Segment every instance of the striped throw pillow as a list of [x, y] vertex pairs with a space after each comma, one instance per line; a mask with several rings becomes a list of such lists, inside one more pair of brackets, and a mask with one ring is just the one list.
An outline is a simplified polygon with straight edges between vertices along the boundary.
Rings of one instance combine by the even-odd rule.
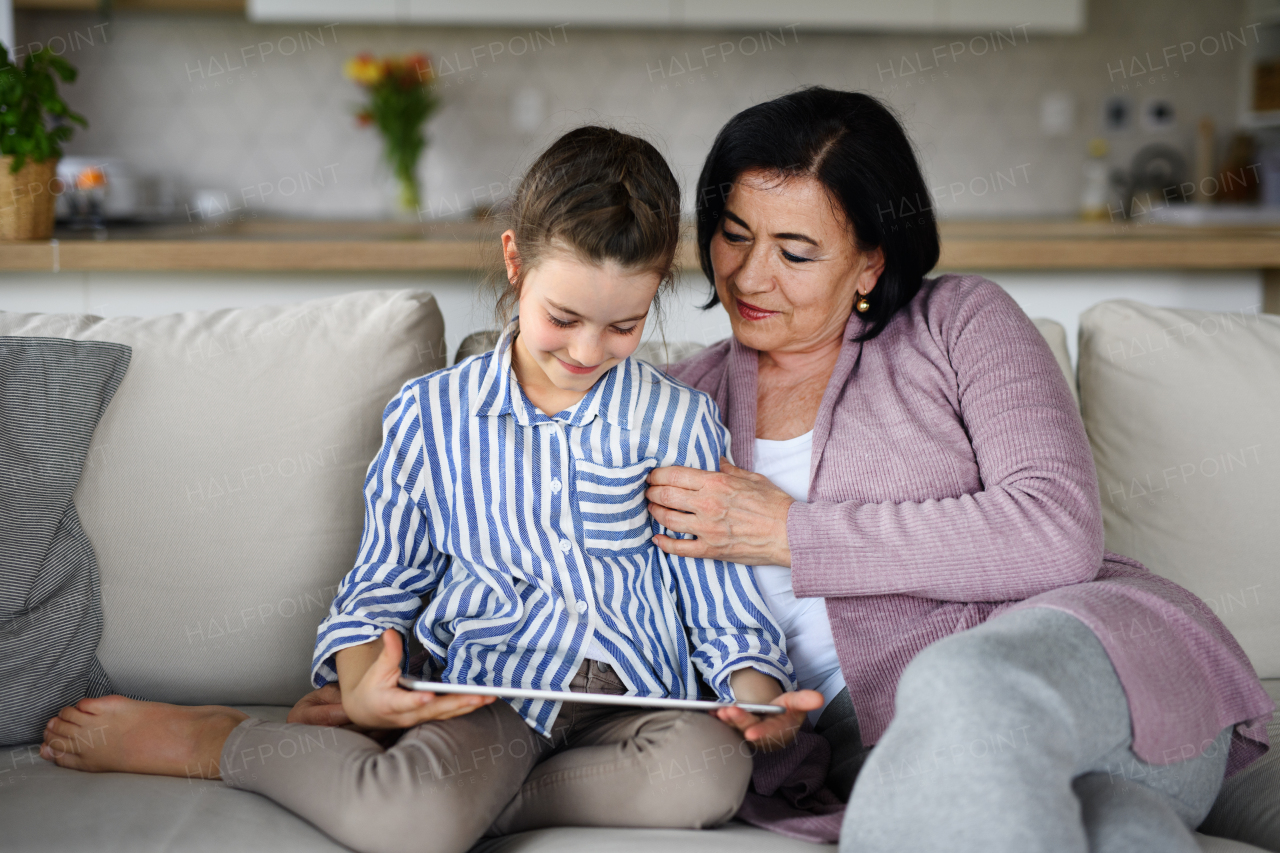
[[40, 742], [46, 721], [62, 707], [83, 697], [113, 693], [111, 682], [95, 655], [103, 627], [98, 570], [92, 545], [80, 524], [73, 498], [96, 427], [127, 370], [132, 349], [121, 344], [53, 338], [0, 336], [0, 746]]

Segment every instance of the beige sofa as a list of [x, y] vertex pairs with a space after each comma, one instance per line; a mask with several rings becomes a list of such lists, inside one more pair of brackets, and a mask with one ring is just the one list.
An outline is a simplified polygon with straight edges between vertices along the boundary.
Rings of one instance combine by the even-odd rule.
[[[95, 436], [74, 500], [99, 561], [104, 614], [99, 656], [118, 691], [183, 704], [227, 703], [276, 720], [305, 692], [314, 634], [338, 582], [352, 564], [363, 522], [360, 485], [379, 444], [382, 407], [405, 381], [446, 365], [443, 320], [429, 293], [373, 290], [288, 306], [190, 313], [142, 319], [0, 313], [0, 335], [35, 335], [116, 341], [133, 346], [133, 361]], [[1276, 585], [1280, 535], [1275, 510], [1280, 478], [1280, 316], [1202, 314], [1114, 302], [1097, 306], [1082, 316], [1078, 394], [1097, 457], [1109, 546], [1186, 585], [1210, 603], [1242, 642], [1274, 698], [1280, 678], [1280, 600]], [[0, 749], [0, 848], [9, 851], [177, 851], [232, 850], [311, 853], [345, 849], [269, 800], [205, 780], [66, 771], [40, 759], [34, 746]], [[557, 828], [483, 842], [477, 849], [489, 851], [596, 850], [801, 851], [821, 848], [735, 824], [710, 832]], [[1061, 325], [1041, 320], [1039, 325], [1076, 388]], [[1250, 850], [1247, 845], [1200, 836], [1204, 850]]]

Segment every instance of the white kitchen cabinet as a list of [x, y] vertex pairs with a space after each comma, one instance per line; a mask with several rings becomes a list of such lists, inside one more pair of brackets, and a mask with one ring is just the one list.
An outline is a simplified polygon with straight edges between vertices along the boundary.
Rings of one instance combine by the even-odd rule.
[[393, 23], [406, 21], [408, 15], [407, 0], [246, 0], [246, 14], [250, 21], [258, 22], [379, 23]]
[[249, 19], [256, 22], [304, 21], [308, 22], [339, 21], [353, 23], [419, 23], [432, 25], [547, 26], [570, 24], [577, 26], [620, 27], [626, 26], [667, 27], [672, 25], [675, 5], [681, 0], [655, 0], [651, 2], [586, 2], [582, 0], [495, 0], [465, 3], [458, 0], [248, 0], [246, 8]]
[[939, 21], [946, 30], [978, 30], [1014, 27], [1026, 24], [1029, 31], [1070, 33], [1083, 33], [1085, 25], [1085, 0], [942, 0]]
[[785, 5], [772, 0], [683, 0], [683, 12], [678, 19], [684, 26], [733, 29], [745, 26], [781, 27], [793, 24], [806, 29], [952, 31], [974, 31], [1025, 26], [1027, 31], [1052, 32], [1084, 32], [1085, 0], [895, 0], [891, 2], [850, 2], [846, 0], [799, 0]]
[[1086, 0], [793, 0], [787, 4], [771, 0], [475, 0], [466, 3], [455, 0], [247, 0], [248, 18], [261, 22], [301, 21], [312, 22], [418, 23], [432, 25], [632, 27], [739, 30], [796, 26], [806, 30], [847, 31], [967, 31], [1019, 27], [1026, 31], [1067, 33], [1084, 32]]
[[563, 24], [592, 27], [671, 27], [674, 12], [673, 8], [680, 0], [655, 0], [643, 2], [588, 2], [576, 0], [485, 0], [463, 4], [457, 0], [408, 0], [408, 20], [425, 24], [513, 26], [553, 26]]
[[778, 28], [793, 25], [807, 29], [895, 29], [926, 30], [935, 28], [947, 0], [895, 0], [891, 2], [874, 2], [842, 0], [796, 0], [790, 3], [780, 3], [775, 0], [683, 0], [683, 11], [678, 13], [679, 24], [689, 27], [735, 29], [746, 27]]

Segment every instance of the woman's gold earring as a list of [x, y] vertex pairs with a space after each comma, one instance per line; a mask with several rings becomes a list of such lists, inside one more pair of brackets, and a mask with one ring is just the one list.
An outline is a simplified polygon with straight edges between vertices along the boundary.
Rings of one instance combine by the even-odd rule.
[[866, 313], [870, 308], [871, 306], [864, 293], [855, 305], [856, 309], [859, 313]]

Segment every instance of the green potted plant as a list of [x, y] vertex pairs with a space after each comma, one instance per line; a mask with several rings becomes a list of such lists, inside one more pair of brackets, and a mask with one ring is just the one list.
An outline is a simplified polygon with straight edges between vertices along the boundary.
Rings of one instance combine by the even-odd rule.
[[61, 145], [73, 135], [72, 122], [87, 128], [87, 121], [69, 108], [58, 93], [57, 78], [69, 84], [77, 77], [76, 69], [48, 48], [27, 55], [20, 66], [13, 62], [4, 46], [0, 44], [0, 240], [48, 239], [53, 232], [55, 198], [60, 189], [56, 176], [57, 163], [62, 155]]

